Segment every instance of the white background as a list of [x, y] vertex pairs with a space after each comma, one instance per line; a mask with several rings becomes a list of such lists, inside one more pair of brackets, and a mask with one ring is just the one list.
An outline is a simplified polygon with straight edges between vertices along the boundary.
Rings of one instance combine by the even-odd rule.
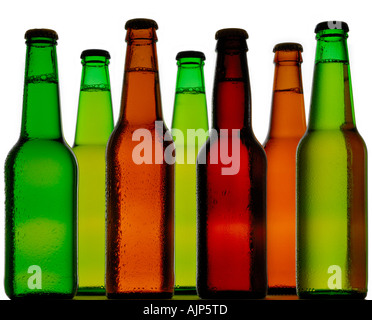
[[[169, 128], [171, 124], [176, 74], [177, 69], [175, 57], [178, 52], [184, 50], [197, 50], [205, 52], [205, 77], [209, 116], [211, 112], [211, 100], [215, 62], [215, 32], [220, 28], [235, 27], [246, 29], [249, 33], [248, 46], [248, 57], [252, 94], [253, 128], [258, 139], [262, 144], [267, 134], [270, 114], [273, 74], [274, 69], [272, 48], [279, 42], [299, 42], [304, 46], [302, 71], [306, 110], [308, 116], [316, 44], [314, 30], [316, 23], [327, 20], [343, 20], [349, 24], [349, 47], [356, 119], [358, 128], [368, 147], [372, 146], [371, 111], [371, 59], [372, 49], [369, 1], [321, 0], [304, 1], [292, 0], [254, 0], [187, 0], [183, 1], [161, 0], [107, 0], [103, 1], [91, 0], [53, 0], [14, 0], [2, 1], [0, 11], [0, 73], [0, 165], [4, 164], [7, 153], [16, 142], [19, 136], [21, 121], [25, 53], [24, 32], [32, 28], [53, 28], [59, 35], [57, 51], [59, 71], [62, 116], [64, 136], [71, 147], [74, 139], [81, 71], [80, 54], [82, 50], [94, 48], [107, 49], [111, 55], [110, 73], [115, 123], [119, 113], [125, 54], [125, 21], [134, 18], [152, 18], [158, 22], [158, 55], [164, 118]], [[3, 278], [4, 264], [4, 209], [1, 209], [0, 234], [0, 278]], [[2, 173], [0, 180], [0, 202], [4, 204], [4, 181]], [[1, 284], [0, 299], [7, 299]]]

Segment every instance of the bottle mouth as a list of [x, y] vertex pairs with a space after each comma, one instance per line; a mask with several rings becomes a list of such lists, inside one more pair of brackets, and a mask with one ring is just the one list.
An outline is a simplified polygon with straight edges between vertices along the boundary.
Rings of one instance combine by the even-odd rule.
[[111, 58], [109, 52], [105, 50], [99, 49], [88, 49], [83, 51], [82, 52], [80, 58], [83, 59], [87, 57], [91, 57], [95, 56], [102, 57], [109, 59]]
[[273, 49], [273, 51], [274, 53], [278, 51], [298, 51], [303, 52], [303, 48], [301, 44], [292, 42], [287, 42], [283, 43], [280, 43], [275, 45]]
[[194, 51], [188, 50], [190, 51], [183, 51], [179, 52], [176, 56], [176, 60], [179, 60], [183, 58], [198, 58], [202, 60], [203, 62], [206, 59], [204, 53], [199, 51]]
[[143, 18], [135, 18], [137, 19], [132, 19], [127, 21], [125, 25], [125, 29], [136, 29], [134, 30], [145, 29], [154, 28], [156, 31], [158, 28], [158, 26], [155, 20]]
[[56, 44], [58, 39], [58, 35], [56, 31], [49, 29], [42, 28], [40, 29], [31, 29], [27, 30], [24, 37], [26, 40], [26, 44], [37, 42], [37, 43]]
[[317, 33], [327, 30], [339, 30], [347, 33], [348, 31], [349, 33], [349, 28], [347, 23], [342, 21], [338, 21], [334, 20], [335, 21], [325, 21], [317, 24], [314, 32]]
[[280, 43], [275, 45], [273, 49], [274, 54], [275, 52], [274, 62], [277, 63], [290, 63], [288, 64], [295, 63], [302, 63], [302, 57], [301, 52], [303, 52], [303, 48], [301, 44], [292, 42], [288, 42], [284, 43]]
[[217, 40], [216, 51], [222, 51], [229, 50], [239, 52], [244, 51], [248, 51], [247, 41], [248, 37], [248, 33], [244, 29], [234, 28], [227, 28], [216, 31], [215, 38]]

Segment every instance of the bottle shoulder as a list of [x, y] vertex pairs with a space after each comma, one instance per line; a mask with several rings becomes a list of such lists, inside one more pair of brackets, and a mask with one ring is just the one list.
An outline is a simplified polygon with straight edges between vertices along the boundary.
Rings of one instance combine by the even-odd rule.
[[217, 135], [212, 132], [211, 133], [204, 145], [201, 148], [199, 153], [207, 153], [216, 152], [220, 154], [224, 152], [231, 152], [227, 150], [230, 148], [235, 148], [238, 152], [235, 153], [236, 156], [254, 155], [257, 158], [263, 158], [266, 162], [266, 155], [265, 151], [263, 147], [254, 135], [226, 136]]
[[327, 153], [332, 152], [357, 152], [360, 154], [362, 153], [366, 155], [367, 151], [366, 145], [364, 140], [356, 128], [349, 130], [307, 130], [305, 134], [299, 143], [298, 148], [298, 155], [309, 152], [323, 152]]
[[20, 138], [14, 146], [9, 152], [6, 159], [6, 166], [13, 165], [19, 165], [22, 163], [26, 164], [30, 161], [50, 161], [63, 163], [64, 165], [77, 166], [76, 159], [72, 150], [63, 139], [54, 140], [38, 139], [33, 139], [29, 140]]

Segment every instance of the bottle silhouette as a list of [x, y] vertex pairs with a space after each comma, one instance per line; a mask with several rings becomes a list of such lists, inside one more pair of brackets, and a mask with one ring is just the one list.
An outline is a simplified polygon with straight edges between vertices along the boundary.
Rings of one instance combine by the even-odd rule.
[[82, 71], [75, 139], [73, 150], [77, 159], [79, 172], [78, 201], [78, 271], [79, 279], [78, 294], [105, 294], [105, 174], [106, 163], [105, 159], [106, 145], [113, 128], [113, 119], [108, 65], [110, 57], [109, 52], [104, 50], [93, 49], [83, 51], [81, 55]]
[[27, 45], [21, 135], [18, 141], [9, 153], [5, 165], [6, 218], [5, 237], [5, 291], [9, 298], [72, 298], [76, 292], [77, 282], [77, 245], [76, 241], [77, 197], [77, 166], [75, 157], [63, 138], [60, 113], [58, 76], [56, 54], [57, 32], [47, 29], [33, 29], [27, 31], [25, 35]]
[[175, 286], [175, 293], [186, 294], [196, 294], [196, 179], [196, 159], [199, 149], [205, 142], [208, 135], [208, 117], [205, 90], [203, 69], [205, 57], [202, 52], [194, 51], [183, 51], [178, 53], [176, 58], [178, 67], [173, 117], [172, 130], [176, 148], [175, 185]]
[[198, 154], [197, 167], [197, 208], [198, 230], [197, 275], [197, 293], [202, 298], [262, 298], [266, 295], [267, 287], [266, 262], [266, 158], [264, 150], [254, 136], [251, 123], [251, 101], [250, 86], [246, 52], [248, 50], [246, 42], [248, 35], [244, 29], [222, 29], [216, 33], [217, 47], [217, 60], [213, 96], [213, 126], [209, 138]]
[[365, 144], [357, 130], [355, 122], [348, 53], [347, 47], [348, 27], [346, 23], [337, 21], [319, 23], [315, 29], [317, 44], [309, 121], [307, 130], [298, 147], [297, 154], [297, 292], [300, 298], [365, 298], [367, 291], [366, 283], [367, 279], [367, 178], [366, 172], [367, 164], [367, 153]]
[[169, 298], [173, 295], [174, 283], [174, 147], [171, 135], [167, 130], [162, 115], [156, 47], [157, 38], [156, 33], [157, 25], [155, 21], [147, 19], [133, 19], [126, 22], [127, 35], [126, 40], [128, 44], [126, 58], [120, 118], [109, 140], [107, 148], [107, 222], [106, 293], [109, 298], [144, 298], [148, 297], [161, 298]]
[[270, 127], [264, 146], [267, 158], [267, 236], [268, 294], [296, 294], [296, 209], [296, 152], [297, 146], [306, 129], [306, 123], [301, 72], [302, 55], [303, 47], [297, 43], [280, 43], [275, 46], [273, 50], [275, 54], [275, 68]]

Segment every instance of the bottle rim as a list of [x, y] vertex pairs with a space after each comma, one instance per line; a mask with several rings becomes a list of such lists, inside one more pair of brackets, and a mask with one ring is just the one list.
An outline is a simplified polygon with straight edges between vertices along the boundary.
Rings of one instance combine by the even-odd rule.
[[27, 30], [24, 37], [26, 40], [30, 40], [34, 38], [49, 38], [53, 40], [58, 40], [58, 36], [57, 32], [51, 29], [41, 28], [34, 28], [36, 29], [31, 29]]
[[278, 51], [298, 51], [303, 52], [303, 48], [301, 44], [300, 43], [290, 42], [286, 42], [282, 43], [279, 43], [274, 46], [273, 51], [274, 53]]
[[349, 33], [349, 28], [347, 23], [342, 21], [338, 21], [334, 20], [335, 21], [325, 21], [317, 24], [314, 31], [316, 33], [327, 30], [341, 30], [347, 33], [348, 31]]
[[247, 39], [250, 37], [249, 36], [246, 30], [238, 28], [224, 28], [226, 29], [221, 29], [216, 32], [215, 36], [215, 40], [218, 40], [228, 38], [238, 39], [240, 38]]
[[82, 52], [80, 58], [83, 59], [87, 57], [93, 56], [97, 56], [104, 57], [108, 59], [111, 59], [110, 54], [108, 51], [101, 49], [88, 49], [83, 51]]
[[204, 53], [200, 51], [196, 51], [188, 50], [189, 51], [184, 51], [178, 52], [178, 54], [176, 56], [176, 60], [179, 60], [183, 58], [200, 58], [203, 62], [206, 59]]
[[139, 29], [145, 29], [154, 28], [156, 31], [158, 28], [158, 26], [156, 21], [151, 19], [143, 18], [137, 18], [129, 20], [128, 20], [125, 25], [125, 30], [129, 29], [129, 28], [138, 30]]

